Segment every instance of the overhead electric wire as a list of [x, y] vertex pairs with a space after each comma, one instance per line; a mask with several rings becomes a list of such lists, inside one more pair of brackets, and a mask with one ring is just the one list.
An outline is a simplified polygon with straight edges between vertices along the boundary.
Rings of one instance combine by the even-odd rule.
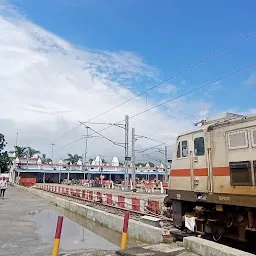
[[[178, 96], [166, 101], [154, 106], [151, 108], [147, 109], [132, 116], [129, 118], [131, 119], [154, 109], [165, 104], [192, 93], [206, 87], [211, 85], [217, 82], [225, 79], [229, 77], [239, 73], [256, 65], [256, 63], [254, 63], [239, 69], [212, 81], [188, 91], [188, 92], [182, 94]], [[96, 132], [98, 132], [98, 133], [105, 130], [110, 128], [114, 126], [110, 125]], [[81, 138], [79, 139], [74, 141], [68, 144], [69, 145], [81, 140]], [[117, 123], [116, 124], [124, 122], [124, 120], [121, 121]], [[54, 150], [55, 151], [59, 149]], [[91, 134], [92, 135], [95, 133]], [[63, 145], [66, 146], [68, 145]]]
[[[140, 93], [139, 93], [125, 101], [101, 113], [87, 120], [89, 121], [93, 120], [125, 104], [142, 95], [169, 81], [194, 68], [200, 65], [217, 56], [224, 52], [225, 52], [234, 47], [240, 44], [245, 41], [250, 39], [255, 36], [256, 36], [256, 31], [248, 36], [228, 46], [227, 46], [220, 50], [215, 53], [212, 54], [196, 63], [181, 71], [176, 74], [157, 84]], [[61, 138], [65, 136], [78, 128], [81, 124], [80, 124], [68, 132], [60, 136], [51, 143], [55, 142]]]
[[117, 108], [146, 93], [151, 90], [152, 90], [161, 85], [167, 82], [196, 67], [219, 55], [224, 52], [230, 49], [255, 36], [256, 36], [256, 31], [248, 36], [216, 52], [196, 63], [183, 70], [176, 74], [157, 84], [140, 93], [139, 93], [127, 100], [113, 107], [90, 119], [88, 120], [92, 120], [105, 114]]
[[151, 156], [148, 154], [144, 154], [141, 156], [145, 156], [157, 162], [161, 163], [165, 162], [161, 160]]
[[[117, 143], [103, 135], [98, 132], [100, 131], [96, 131], [90, 127], [89, 127], [85, 125], [87, 127], [94, 132], [93, 135], [95, 133], [99, 135], [103, 138], [107, 140], [115, 145], [122, 147], [124, 147], [119, 144], [121, 143]], [[82, 122], [81, 123], [84, 125]]]
[[[89, 129], [93, 131], [93, 133], [88, 136], [93, 136], [91, 135], [96, 134], [100, 135], [100, 137], [105, 139], [112, 143], [113, 144], [117, 146], [123, 147], [125, 146], [120, 145], [121, 143], [114, 142], [114, 141], [101, 134], [100, 132], [95, 130], [88, 126], [84, 124], [82, 123], [84, 122], [80, 122], [80, 125], [84, 125], [89, 128]], [[83, 138], [80, 138], [74, 141], [68, 143], [64, 145], [59, 147], [60, 148], [58, 148], [53, 151], [56, 151], [64, 147], [68, 146], [77, 142], [81, 140], [85, 139], [85, 137], [81, 137]]]
[[[203, 88], [215, 83], [228, 77], [232, 76], [245, 70], [256, 65], [256, 63], [255, 63], [230, 73], [212, 81], [205, 84], [189, 91], [180, 95], [176, 97], [161, 103], [155, 106], [144, 111], [138, 113], [130, 117], [130, 119], [133, 118], [158, 107], [170, 102], [187, 95]], [[95, 133], [98, 133], [112, 127], [112, 125], [110, 125], [96, 132], [95, 130]], [[84, 138], [79, 138], [81, 139], [76, 140], [65, 145], [63, 147], [65, 147], [71, 144], [75, 143]], [[58, 148], [53, 151], [59, 150], [57, 149], [63, 148], [61, 147]], [[124, 120], [121, 121], [116, 124], [123, 122]], [[93, 134], [90, 135], [93, 135], [94, 133]]]
[[58, 137], [49, 144], [52, 144], [61, 138], [67, 135], [78, 128], [79, 127], [82, 125], [80, 124], [78, 125], [66, 133]]
[[161, 103], [143, 111], [136, 114], [130, 117], [130, 119], [131, 119], [142, 114], [152, 110], [158, 107], [168, 103], [175, 100], [192, 93], [206, 87], [219, 81], [234, 75], [243, 71], [247, 69], [256, 65], [256, 63], [254, 63], [252, 64], [240, 69], [228, 74], [221, 77], [205, 84], [196, 88], [193, 89], [176, 97]]
[[165, 143], [161, 143], [161, 144], [151, 147], [141, 150], [138, 150], [137, 153], [140, 154], [138, 153], [143, 153], [149, 150], [159, 148], [157, 147], [164, 145], [162, 144], [167, 144]]
[[[195, 88], [189, 91], [171, 99], [154, 106], [154, 107], [147, 109], [134, 115], [129, 117], [129, 119], [131, 119], [142, 114], [158, 107], [170, 102], [178, 99], [194, 92], [203, 88], [211, 85], [217, 82], [234, 75], [243, 71], [247, 69], [256, 65], [256, 63], [254, 63], [252, 64], [247, 66], [230, 73], [212, 81], [205, 84], [201, 86]], [[110, 125], [98, 131], [99, 132], [103, 131], [113, 126], [111, 125]], [[118, 124], [123, 122], [126, 120], [122, 120], [122, 121], [115, 123]]]
[[78, 139], [74, 141], [72, 141], [70, 142], [55, 149], [52, 151], [54, 152], [58, 150], [73, 144], [79, 141], [84, 139], [84, 137]]
[[166, 143], [161, 141], [150, 138], [146, 136], [141, 135], [137, 135], [134, 137], [144, 138], [152, 141], [161, 143], [166, 144]]

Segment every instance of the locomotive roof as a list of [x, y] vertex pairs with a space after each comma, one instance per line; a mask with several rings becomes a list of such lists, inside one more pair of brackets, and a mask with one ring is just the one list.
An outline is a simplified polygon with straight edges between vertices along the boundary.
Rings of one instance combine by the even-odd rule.
[[211, 117], [205, 120], [203, 120], [200, 122], [198, 123], [202, 123], [202, 125], [194, 129], [178, 134], [178, 138], [182, 136], [194, 133], [201, 131], [204, 131], [209, 129], [209, 127], [217, 127], [223, 125], [227, 125], [231, 123], [237, 122], [241, 122], [244, 120], [256, 120], [256, 113], [249, 115], [241, 115], [229, 113], [226, 113], [215, 117]]

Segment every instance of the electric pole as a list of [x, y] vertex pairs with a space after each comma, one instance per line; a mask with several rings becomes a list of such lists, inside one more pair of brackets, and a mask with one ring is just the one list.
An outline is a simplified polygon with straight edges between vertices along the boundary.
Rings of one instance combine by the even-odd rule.
[[88, 142], [89, 132], [89, 128], [90, 127], [86, 126], [86, 139], [85, 146], [85, 150], [84, 155], [85, 153], [84, 160], [84, 181], [85, 179], [86, 168], [87, 166], [86, 167], [87, 156]]
[[125, 189], [127, 192], [128, 188], [128, 182], [129, 178], [128, 169], [128, 160], [129, 156], [128, 158], [129, 150], [129, 117], [127, 114], [125, 117]]
[[168, 161], [167, 152], [167, 146], [165, 146], [165, 159], [166, 165], [168, 165]]
[[18, 131], [16, 134], [16, 149], [17, 151], [18, 141]]
[[168, 176], [168, 161], [167, 150], [167, 146], [165, 146], [165, 152], [164, 150], [165, 155], [166, 169], [165, 179], [167, 182]]
[[52, 157], [51, 155], [52, 161], [52, 165], [53, 163], [53, 158], [54, 146], [56, 144], [52, 143], [51, 146], [52, 144]]
[[134, 185], [135, 183], [135, 169], [136, 171], [135, 164], [135, 143], [136, 139], [135, 138], [135, 128], [132, 128], [132, 181]]

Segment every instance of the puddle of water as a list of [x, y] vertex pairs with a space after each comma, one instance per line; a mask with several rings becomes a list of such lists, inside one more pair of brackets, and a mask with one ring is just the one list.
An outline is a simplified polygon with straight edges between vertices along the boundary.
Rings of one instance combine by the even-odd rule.
[[[96, 234], [104, 238], [108, 241], [118, 246], [119, 248], [121, 241], [121, 233], [119, 233], [92, 221], [85, 218], [75, 213], [71, 212], [57, 206], [56, 210], [59, 214], [63, 215], [77, 223]], [[128, 236], [127, 244], [127, 248], [146, 245], [145, 244], [145, 243], [140, 242]]]
[[[61, 237], [60, 248], [61, 251], [70, 251], [88, 249], [100, 249], [117, 250], [118, 246], [112, 243], [79, 224], [69, 219], [64, 217]], [[37, 231], [43, 243], [53, 244], [56, 226], [57, 218], [59, 214], [53, 210], [45, 210], [41, 211], [34, 211], [28, 218], [36, 223], [37, 227]]]
[[[75, 250], [92, 249], [102, 249], [115, 250], [119, 249], [120, 244], [121, 240], [121, 234], [100, 225], [74, 213], [66, 210], [62, 208], [57, 207], [56, 210], [50, 210], [34, 211], [30, 213], [28, 218], [36, 223], [37, 227], [37, 231], [43, 243], [52, 244], [54, 238], [57, 219], [58, 215], [63, 215], [64, 217], [61, 239], [60, 248], [63, 251]], [[139, 245], [143, 245], [132, 238], [128, 238], [127, 247], [131, 247]]]

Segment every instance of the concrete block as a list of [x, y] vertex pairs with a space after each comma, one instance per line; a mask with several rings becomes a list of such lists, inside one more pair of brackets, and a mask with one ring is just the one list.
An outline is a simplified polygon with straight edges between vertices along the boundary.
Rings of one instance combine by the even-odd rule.
[[183, 241], [184, 243], [185, 248], [190, 251], [199, 255], [203, 256], [207, 255], [208, 256], [252, 256], [254, 255], [240, 250], [239, 250], [220, 244], [211, 241], [196, 237], [185, 237]]
[[143, 216], [140, 218], [141, 222], [142, 222], [146, 224], [151, 225], [155, 227], [160, 227], [160, 224], [159, 224], [161, 220], [160, 218], [156, 218], [151, 216]]
[[142, 248], [147, 249], [154, 251], [164, 253], [167, 255], [171, 256], [175, 256], [180, 254], [186, 251], [185, 250], [185, 249], [186, 248], [177, 246], [178, 245], [174, 243], [172, 244], [164, 244], [160, 243], [160, 244], [145, 246]]
[[160, 254], [158, 253], [157, 252], [146, 249], [139, 247], [134, 247], [136, 248], [131, 248], [124, 250], [117, 251], [116, 254], [122, 256], [157, 256]]
[[126, 256], [176, 256], [180, 255], [185, 252], [185, 249], [181, 247], [177, 247], [167, 246], [164, 244], [154, 244], [156, 245], [146, 246], [141, 248], [141, 247], [130, 248], [125, 250], [121, 250], [117, 252], [117, 255]]

